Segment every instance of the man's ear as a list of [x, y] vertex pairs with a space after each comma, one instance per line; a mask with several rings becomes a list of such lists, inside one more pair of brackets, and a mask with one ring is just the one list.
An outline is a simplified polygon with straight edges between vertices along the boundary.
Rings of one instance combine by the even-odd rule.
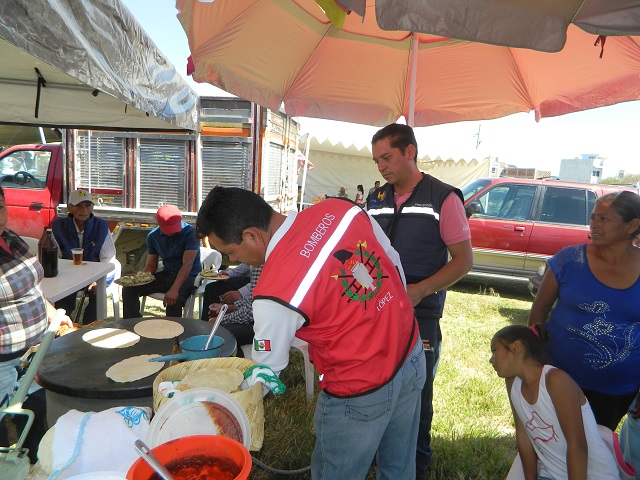
[[244, 229], [242, 233], [242, 239], [245, 241], [251, 241], [255, 243], [258, 237], [259, 237], [257, 229], [254, 227], [249, 227], [245, 229]]
[[416, 148], [413, 144], [409, 144], [405, 149], [405, 154], [407, 154], [410, 159], [417, 162], [417, 158], [416, 153], [417, 153]]

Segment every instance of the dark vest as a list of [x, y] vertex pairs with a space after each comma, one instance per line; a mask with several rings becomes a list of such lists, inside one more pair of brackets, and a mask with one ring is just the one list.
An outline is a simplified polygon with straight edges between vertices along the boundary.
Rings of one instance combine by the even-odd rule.
[[74, 221], [72, 216], [56, 219], [52, 224], [52, 228], [54, 236], [59, 245], [60, 250], [63, 258], [68, 259], [72, 259], [71, 248], [84, 248], [83, 258], [88, 261], [100, 262], [100, 251], [105, 240], [106, 236], [110, 234], [108, 222], [96, 217], [92, 214], [85, 225], [83, 240], [83, 246], [79, 245], [79, 241]]
[[[395, 210], [393, 185], [385, 184], [368, 197], [368, 211], [378, 222], [391, 241], [393, 247], [398, 251], [408, 284], [417, 283], [439, 271], [448, 261], [448, 250], [440, 235], [439, 226], [439, 216], [444, 202], [451, 192], [455, 192], [462, 200], [463, 196], [460, 190], [424, 173], [422, 179], [399, 211]], [[423, 299], [415, 308], [416, 316], [421, 317], [441, 318], [446, 295], [446, 288]]]

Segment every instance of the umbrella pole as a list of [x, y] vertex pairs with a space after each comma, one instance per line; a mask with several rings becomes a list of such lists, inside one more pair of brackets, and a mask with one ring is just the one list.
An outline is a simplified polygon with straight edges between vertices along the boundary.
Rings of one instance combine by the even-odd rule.
[[412, 34], [411, 51], [409, 78], [409, 108], [407, 122], [408, 126], [413, 127], [415, 122], [414, 116], [415, 106], [415, 97], [416, 83], [417, 67], [418, 45], [418, 38], [414, 31]]

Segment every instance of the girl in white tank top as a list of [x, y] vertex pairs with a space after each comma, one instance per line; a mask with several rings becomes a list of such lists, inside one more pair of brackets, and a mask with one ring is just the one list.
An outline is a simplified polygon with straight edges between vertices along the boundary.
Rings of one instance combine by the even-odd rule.
[[512, 407], [516, 429], [516, 440], [526, 480], [544, 479], [563, 480], [608, 480], [620, 478], [614, 457], [601, 438], [592, 412], [587, 400], [578, 385], [564, 372], [546, 364], [546, 329], [542, 324], [531, 327], [512, 325], [502, 329], [495, 334], [491, 342], [492, 355], [490, 361], [499, 376], [506, 379], [507, 389]]

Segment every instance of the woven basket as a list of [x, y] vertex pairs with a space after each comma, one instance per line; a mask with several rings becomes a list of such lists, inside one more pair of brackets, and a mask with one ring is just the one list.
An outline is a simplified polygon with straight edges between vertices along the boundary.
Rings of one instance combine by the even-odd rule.
[[[153, 384], [153, 408], [156, 413], [170, 398], [163, 397], [158, 391], [158, 385], [164, 381], [181, 381], [187, 374], [196, 372], [202, 369], [229, 368], [234, 368], [239, 370], [243, 373], [255, 363], [248, 359], [233, 357], [223, 357], [188, 361], [172, 366], [160, 372], [156, 377]], [[249, 419], [251, 435], [250, 451], [259, 451], [262, 447], [264, 436], [264, 412], [262, 383], [258, 383], [246, 390], [240, 390], [230, 393], [240, 404], [245, 411]]]

